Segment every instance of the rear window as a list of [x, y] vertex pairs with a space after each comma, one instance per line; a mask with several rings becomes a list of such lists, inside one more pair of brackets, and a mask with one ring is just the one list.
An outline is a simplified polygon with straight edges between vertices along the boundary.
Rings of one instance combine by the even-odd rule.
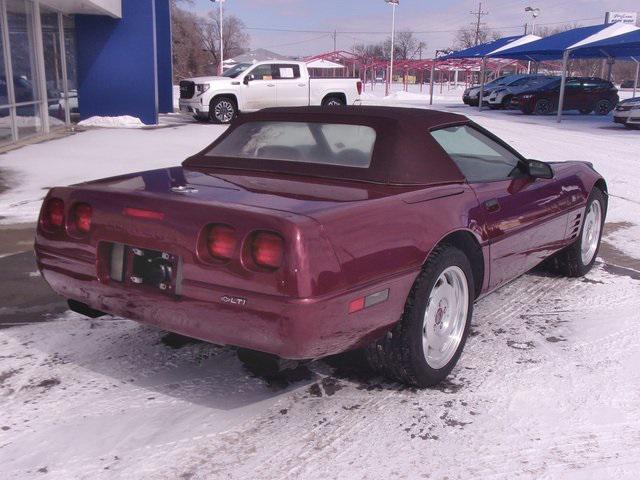
[[360, 168], [368, 168], [371, 163], [376, 136], [375, 130], [369, 126], [339, 124], [296, 122], [250, 122], [240, 125], [205, 155], [210, 156], [258, 159], [342, 166]]

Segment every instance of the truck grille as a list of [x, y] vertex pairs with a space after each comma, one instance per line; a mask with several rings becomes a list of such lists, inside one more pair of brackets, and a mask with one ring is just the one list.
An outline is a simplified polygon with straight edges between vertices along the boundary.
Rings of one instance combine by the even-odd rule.
[[183, 99], [191, 99], [193, 96], [195, 92], [195, 83], [191, 81], [182, 81], [179, 83], [180, 91], [180, 98]]

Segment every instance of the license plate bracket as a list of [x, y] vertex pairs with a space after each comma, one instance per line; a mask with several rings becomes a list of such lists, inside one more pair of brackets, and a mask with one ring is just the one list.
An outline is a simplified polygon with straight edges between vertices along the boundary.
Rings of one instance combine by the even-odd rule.
[[181, 261], [180, 257], [169, 252], [130, 246], [121, 244], [112, 244], [110, 274], [111, 279], [131, 286], [157, 290], [170, 295], [180, 295]]

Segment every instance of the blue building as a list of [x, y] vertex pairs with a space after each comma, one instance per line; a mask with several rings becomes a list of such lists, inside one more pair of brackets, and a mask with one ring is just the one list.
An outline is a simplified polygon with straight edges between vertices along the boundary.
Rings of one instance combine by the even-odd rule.
[[0, 145], [15, 142], [28, 137], [44, 135], [59, 128], [65, 128], [75, 121], [97, 115], [104, 116], [130, 115], [139, 118], [146, 124], [157, 124], [158, 114], [172, 111], [171, 25], [169, 0], [0, 0]]

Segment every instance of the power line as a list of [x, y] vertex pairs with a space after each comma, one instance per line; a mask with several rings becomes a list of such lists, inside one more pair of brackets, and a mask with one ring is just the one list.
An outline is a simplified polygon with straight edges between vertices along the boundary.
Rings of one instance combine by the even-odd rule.
[[[244, 27], [248, 30], [293, 33], [320, 33], [333, 35], [334, 33], [338, 34], [359, 35], [389, 35], [389, 31], [354, 31], [332, 30], [304, 30], [288, 28], [260, 27]], [[571, 19], [566, 20], [536, 24], [539, 26], [545, 26], [562, 24], [585, 21], [601, 20], [601, 17], [593, 17], [589, 18]], [[415, 34], [455, 33], [459, 29], [452, 29], [450, 30], [427, 30], [419, 31], [411, 30]], [[517, 25], [503, 26], [487, 27], [487, 30], [499, 30], [522, 29], [522, 24]]]
[[267, 49], [272, 48], [288, 46], [296, 45], [306, 43], [324, 38], [328, 38], [330, 36], [326, 34], [321, 34], [323, 35], [313, 37], [298, 41], [273, 45], [269, 45], [265, 47], [261, 47]]

